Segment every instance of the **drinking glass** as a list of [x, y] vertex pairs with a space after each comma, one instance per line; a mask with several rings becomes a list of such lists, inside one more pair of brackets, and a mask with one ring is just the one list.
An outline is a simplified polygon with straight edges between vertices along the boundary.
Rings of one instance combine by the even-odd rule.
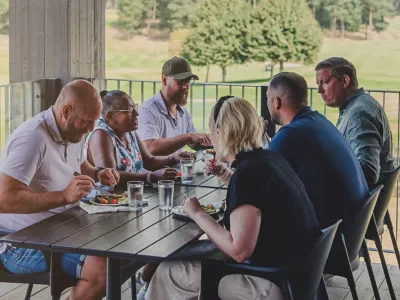
[[183, 184], [189, 184], [193, 182], [194, 178], [194, 159], [182, 158], [180, 160], [181, 176], [181, 180]]
[[159, 180], [158, 183], [159, 204], [159, 206], [160, 210], [168, 210], [172, 209], [173, 205], [174, 187], [174, 181], [172, 180]]
[[127, 182], [128, 195], [129, 207], [134, 210], [141, 210], [143, 207], [143, 194], [144, 182], [140, 181], [131, 181]]

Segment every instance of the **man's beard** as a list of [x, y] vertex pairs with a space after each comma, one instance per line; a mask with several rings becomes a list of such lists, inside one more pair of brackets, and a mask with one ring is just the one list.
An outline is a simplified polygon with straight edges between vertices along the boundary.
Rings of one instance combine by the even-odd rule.
[[[186, 105], [188, 101], [187, 96], [188, 96], [188, 92], [184, 92], [186, 93], [181, 93], [173, 95], [170, 96], [171, 102], [179, 106], [184, 106]], [[183, 95], [186, 95], [186, 97], [183, 97]]]
[[71, 143], [79, 143], [82, 139], [85, 133], [80, 130], [74, 126], [73, 121], [74, 123], [75, 119], [76, 118], [72, 117], [67, 122], [63, 132], [64, 138], [67, 141]]

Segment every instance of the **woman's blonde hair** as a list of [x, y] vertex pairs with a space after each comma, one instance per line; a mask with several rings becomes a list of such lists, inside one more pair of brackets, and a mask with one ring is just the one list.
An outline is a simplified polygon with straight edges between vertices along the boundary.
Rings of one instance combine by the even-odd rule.
[[263, 122], [251, 104], [244, 99], [235, 97], [231, 97], [223, 102], [219, 110], [217, 118], [215, 122], [215, 126], [219, 131], [219, 144], [222, 154], [226, 155], [230, 152], [236, 155], [237, 154], [242, 151], [250, 151], [261, 146], [261, 141], [263, 130]]

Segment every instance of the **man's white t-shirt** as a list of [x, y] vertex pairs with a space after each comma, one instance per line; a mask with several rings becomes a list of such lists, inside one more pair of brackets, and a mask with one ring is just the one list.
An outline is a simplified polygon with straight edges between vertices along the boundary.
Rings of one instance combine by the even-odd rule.
[[[76, 144], [63, 142], [51, 106], [51, 108], [39, 114], [23, 123], [12, 133], [7, 142], [0, 158], [0, 172], [1, 172], [27, 185], [35, 192], [47, 192], [60, 191], [66, 188], [74, 175], [74, 172], [81, 172], [81, 165], [84, 160], [84, 140]], [[64, 206], [44, 212], [29, 214], [0, 214], [0, 228], [9, 231], [16, 231], [63, 211], [70, 206]]]

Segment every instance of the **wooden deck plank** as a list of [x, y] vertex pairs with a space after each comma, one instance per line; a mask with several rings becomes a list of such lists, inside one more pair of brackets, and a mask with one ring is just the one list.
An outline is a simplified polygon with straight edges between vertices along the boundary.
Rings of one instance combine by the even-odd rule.
[[[396, 297], [398, 299], [400, 299], [400, 271], [398, 266], [396, 265], [391, 265], [389, 271], [391, 280], [395, 291]], [[379, 289], [381, 297], [381, 299], [390, 299], [390, 295], [387, 287], [386, 280], [380, 287]]]
[[[358, 292], [360, 300], [373, 299], [373, 293], [370, 284], [369, 276], [364, 263], [362, 263], [360, 269], [356, 272], [354, 272], [357, 279]], [[27, 286], [26, 284], [18, 284], [0, 283], [0, 300], [10, 300], [23, 299]], [[330, 300], [337, 300], [352, 299], [348, 287], [341, 287], [344, 283], [339, 281], [334, 277], [328, 282], [328, 291]], [[33, 291], [31, 299], [34, 300], [51, 300], [50, 290], [49, 287], [41, 285], [35, 285]], [[389, 266], [389, 270], [394, 287], [396, 292], [396, 296], [400, 299], [400, 272], [398, 266]], [[122, 300], [130, 300], [131, 292], [127, 281], [122, 285], [121, 289]], [[381, 284], [380, 289], [379, 289], [382, 300], [389, 300], [390, 296], [387, 290], [386, 284]], [[382, 267], [378, 264], [373, 264], [373, 268], [377, 278], [377, 279], [382, 277], [378, 274], [383, 274]], [[69, 289], [62, 294], [64, 299], [69, 293]]]
[[[359, 297], [359, 299], [372, 300], [374, 297], [371, 283], [369, 275], [367, 269], [365, 268], [361, 275], [359, 277], [356, 282], [356, 290]], [[380, 287], [385, 279], [382, 268], [379, 264], [372, 264], [372, 267], [377, 284], [378, 287]], [[350, 293], [343, 299], [347, 300], [351, 300], [353, 299], [351, 293]]]
[[[27, 284], [23, 284], [18, 288], [12, 291], [1, 297], [0, 298], [2, 300], [9, 300], [24, 299], [28, 285]], [[46, 289], [47, 286], [43, 285], [34, 285], [32, 292], [32, 295], [39, 292], [44, 289]], [[51, 299], [51, 297], [47, 298], [50, 299]], [[1, 283], [1, 285], [3, 284], [5, 283]], [[49, 295], [50, 297], [50, 292]]]

